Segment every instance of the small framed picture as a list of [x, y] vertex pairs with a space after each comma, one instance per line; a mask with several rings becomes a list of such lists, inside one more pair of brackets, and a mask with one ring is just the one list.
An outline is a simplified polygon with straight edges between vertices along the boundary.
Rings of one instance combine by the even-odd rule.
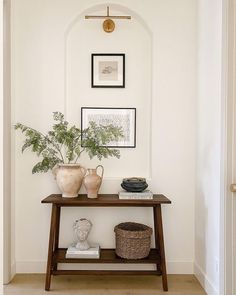
[[91, 84], [92, 88], [125, 88], [125, 54], [91, 54]]
[[124, 134], [124, 138], [117, 142], [111, 142], [106, 145], [107, 147], [132, 148], [136, 148], [136, 108], [112, 108], [90, 107], [81, 107], [81, 129], [83, 130], [87, 128], [90, 122], [94, 122], [98, 125], [102, 125], [106, 126], [111, 124], [117, 127], [121, 127]]

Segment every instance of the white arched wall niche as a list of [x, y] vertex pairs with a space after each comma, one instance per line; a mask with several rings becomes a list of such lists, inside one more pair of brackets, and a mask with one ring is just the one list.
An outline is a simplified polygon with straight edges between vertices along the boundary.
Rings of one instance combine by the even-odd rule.
[[[80, 123], [80, 113], [81, 107], [87, 106], [92, 107], [136, 107], [136, 148], [121, 148], [121, 159], [103, 159], [102, 163], [105, 169], [105, 180], [111, 180], [103, 182], [102, 191], [107, 192], [112, 192], [117, 191], [120, 187], [120, 181], [123, 177], [140, 176], [150, 179], [151, 175], [151, 113], [152, 91], [152, 35], [150, 31], [142, 18], [129, 9], [123, 6], [112, 4], [110, 6], [112, 13], [117, 15], [128, 14], [132, 15], [132, 20], [115, 20], [116, 27], [114, 32], [109, 34], [104, 32], [102, 28], [102, 20], [84, 20], [85, 14], [104, 14], [105, 4], [100, 4], [89, 8], [75, 18], [68, 27], [65, 34], [65, 112], [68, 120], [76, 124]], [[126, 84], [125, 88], [91, 88], [91, 53], [125, 53], [126, 65], [125, 71], [126, 75]], [[100, 163], [97, 159], [89, 160], [86, 155], [82, 155], [81, 162], [85, 167], [94, 167]]]

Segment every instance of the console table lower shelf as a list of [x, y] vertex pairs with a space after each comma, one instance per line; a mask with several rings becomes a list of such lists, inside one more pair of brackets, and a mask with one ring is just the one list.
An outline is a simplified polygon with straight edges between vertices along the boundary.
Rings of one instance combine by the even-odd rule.
[[[160, 256], [157, 249], [151, 249], [149, 256], [143, 259], [137, 259], [139, 260], [131, 259], [124, 259], [117, 256], [114, 249], [101, 249], [100, 255], [100, 259], [85, 259], [65, 258], [67, 248], [60, 248], [55, 251], [53, 256], [53, 260], [52, 275], [82, 275], [86, 274], [93, 275], [98, 275], [102, 274], [111, 275], [119, 274], [124, 275], [124, 274], [131, 275], [161, 275], [160, 260]], [[105, 263], [116, 264], [156, 264], [157, 268], [156, 270], [149, 270], [151, 271], [145, 270], [127, 270], [129, 271], [121, 270], [57, 270], [57, 263], [97, 263], [101, 264]]]
[[[97, 199], [88, 199], [86, 195], [80, 195], [76, 198], [62, 198], [62, 196], [58, 194], [53, 194], [42, 200], [42, 203], [52, 204], [51, 222], [50, 229], [48, 251], [47, 269], [46, 273], [45, 290], [50, 291], [51, 277], [53, 275], [71, 275], [75, 274], [82, 275], [96, 275], [103, 274], [110, 275], [114, 274], [129, 275], [161, 275], [163, 290], [168, 291], [164, 243], [163, 227], [162, 223], [161, 204], [169, 204], [172, 202], [163, 195], [154, 195], [152, 200], [119, 200], [118, 195], [107, 194], [99, 195]], [[131, 259], [123, 259], [117, 256], [114, 249], [101, 249], [100, 258], [98, 259], [78, 259], [66, 258], [66, 248], [59, 248], [60, 216], [61, 218], [61, 207], [153, 207], [154, 232], [155, 248], [151, 250], [149, 256], [143, 259], [139, 259], [135, 260]], [[119, 264], [155, 264], [156, 268], [155, 270], [90, 270], [62, 270], [58, 269], [58, 263], [95, 263], [100, 264], [104, 263]]]

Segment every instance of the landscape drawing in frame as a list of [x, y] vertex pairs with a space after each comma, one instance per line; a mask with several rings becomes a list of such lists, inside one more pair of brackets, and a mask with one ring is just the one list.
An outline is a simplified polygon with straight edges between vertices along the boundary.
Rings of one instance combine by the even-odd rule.
[[125, 88], [125, 54], [103, 54], [91, 54], [91, 84], [92, 88]]
[[117, 127], [121, 127], [124, 134], [124, 138], [117, 142], [111, 142], [106, 145], [107, 147], [128, 148], [136, 148], [136, 108], [113, 108], [91, 107], [81, 107], [81, 129], [83, 130], [89, 127], [89, 122], [94, 122], [98, 125], [107, 125], [111, 124]]

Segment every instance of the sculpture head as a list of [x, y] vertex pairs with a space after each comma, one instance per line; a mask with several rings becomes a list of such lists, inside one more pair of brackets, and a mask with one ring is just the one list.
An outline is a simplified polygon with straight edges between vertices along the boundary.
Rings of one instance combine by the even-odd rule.
[[76, 234], [79, 241], [83, 241], [87, 240], [88, 235], [92, 227], [92, 222], [84, 218], [82, 218], [80, 219], [75, 221], [73, 225], [73, 228]]

